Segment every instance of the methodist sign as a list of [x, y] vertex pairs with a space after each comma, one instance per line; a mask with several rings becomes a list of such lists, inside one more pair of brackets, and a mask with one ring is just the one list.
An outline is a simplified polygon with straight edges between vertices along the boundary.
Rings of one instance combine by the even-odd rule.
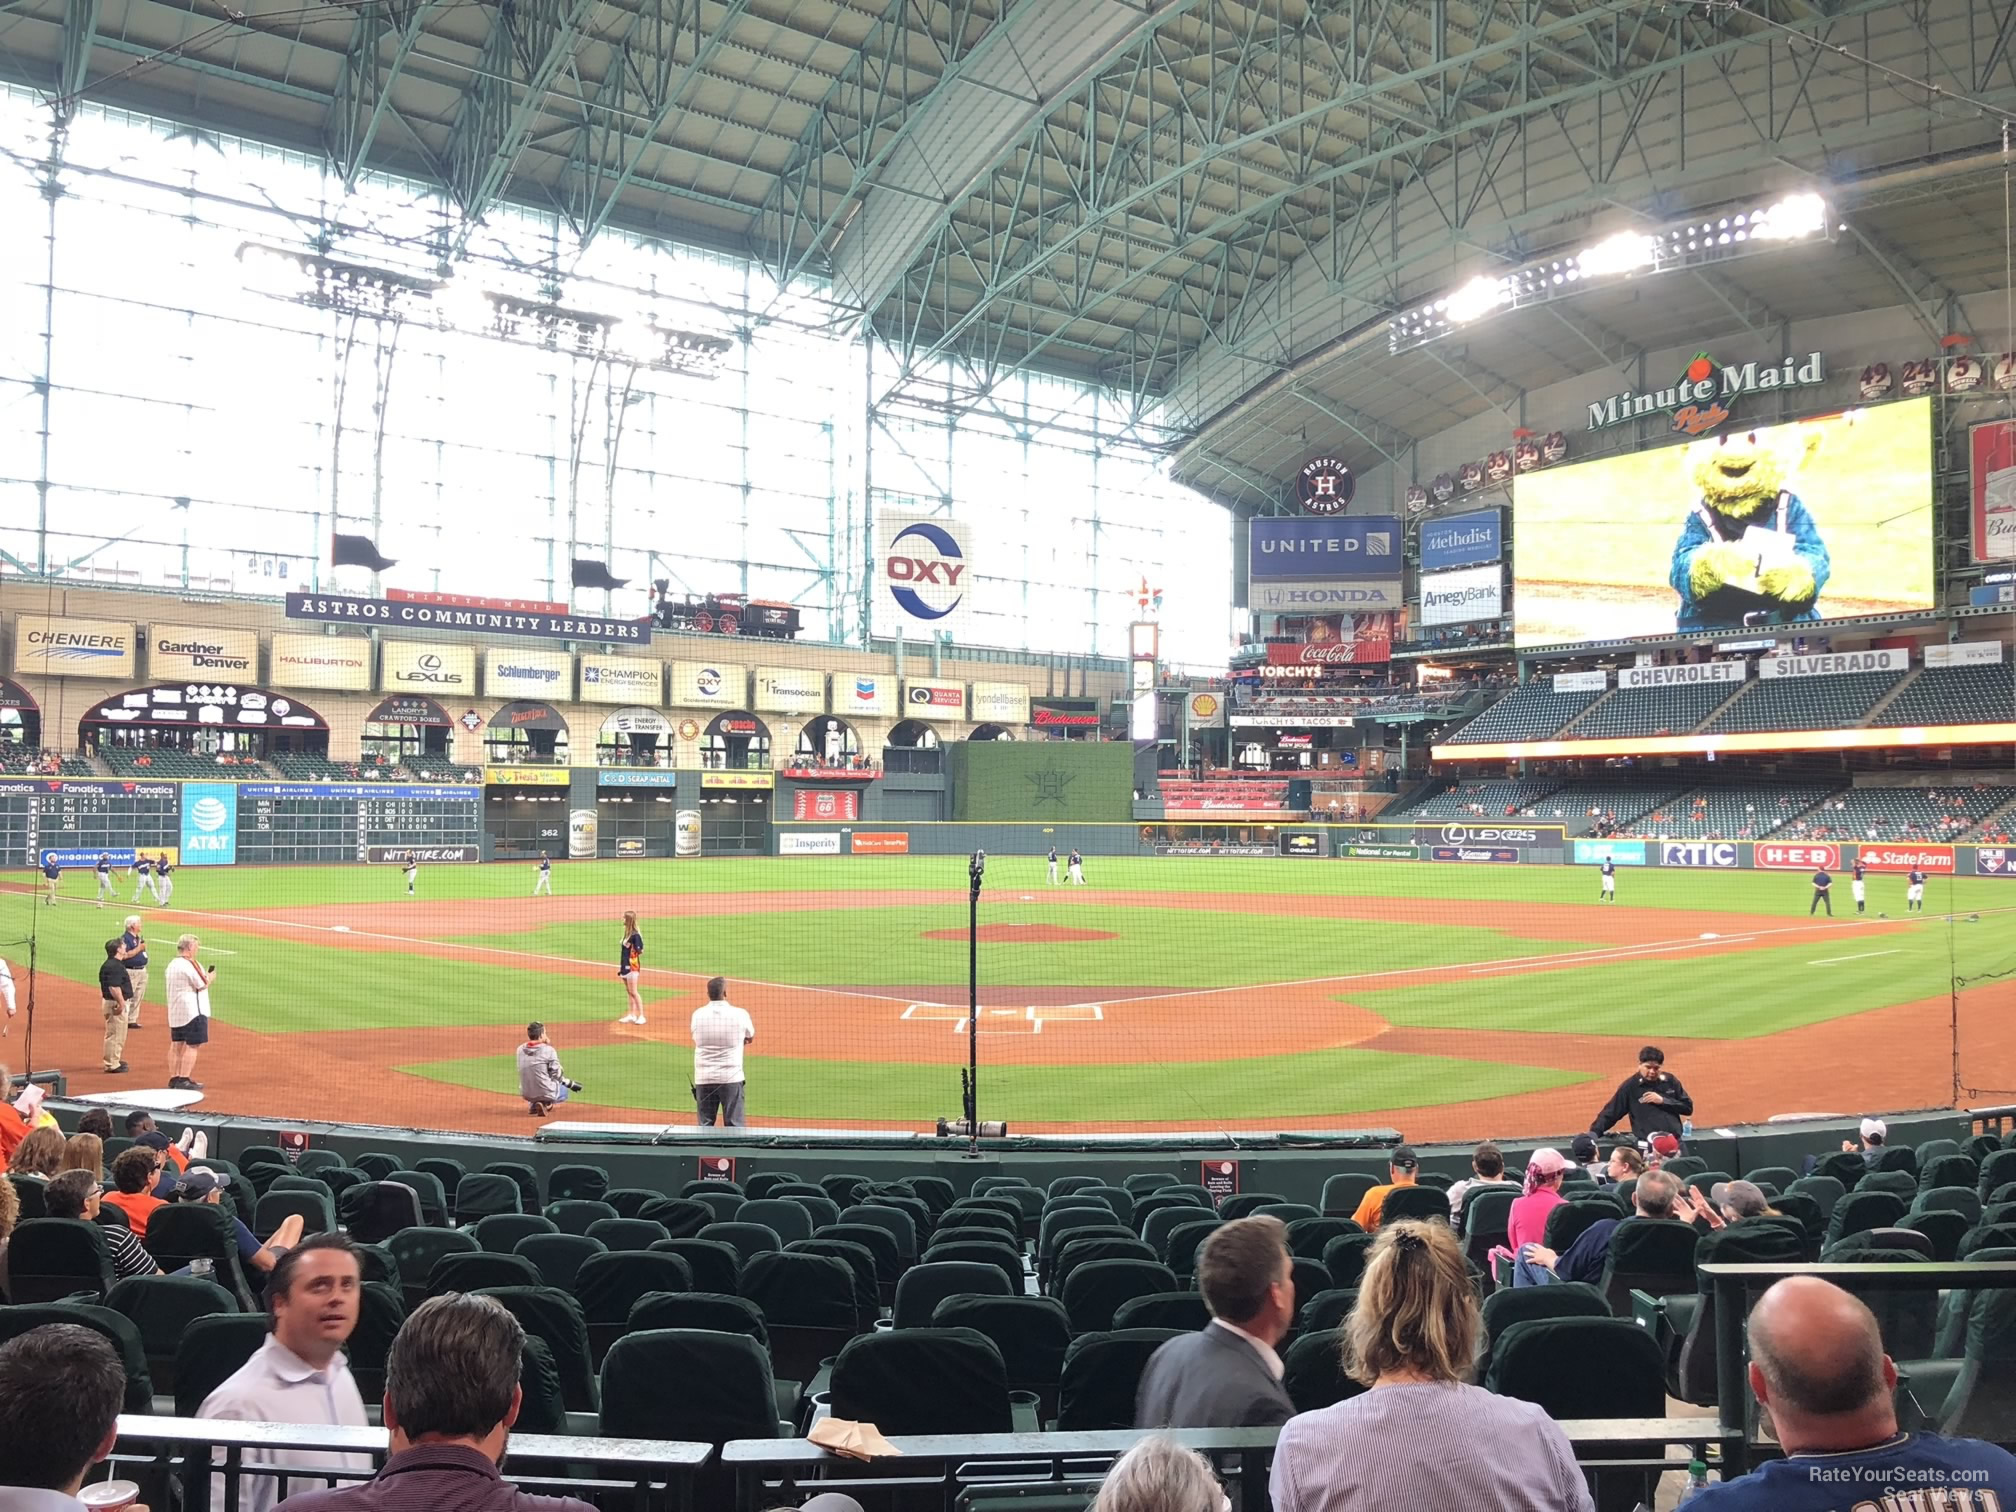
[[1500, 561], [1502, 553], [1502, 511], [1496, 508], [1426, 521], [1420, 527], [1419, 541], [1420, 571], [1431, 572]]
[[1264, 613], [1322, 615], [1343, 611], [1365, 611], [1402, 608], [1403, 533], [1399, 519], [1391, 516], [1348, 516], [1340, 517], [1260, 517], [1249, 524], [1248, 607]]

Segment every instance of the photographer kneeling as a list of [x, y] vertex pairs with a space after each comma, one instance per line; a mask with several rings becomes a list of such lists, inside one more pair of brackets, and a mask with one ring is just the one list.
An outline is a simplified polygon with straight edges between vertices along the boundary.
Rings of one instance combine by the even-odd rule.
[[527, 1039], [515, 1053], [521, 1095], [528, 1103], [530, 1116], [543, 1116], [556, 1104], [565, 1102], [572, 1092], [581, 1090], [581, 1084], [566, 1079], [555, 1049], [547, 1038], [545, 1025], [537, 1020], [527, 1025]]

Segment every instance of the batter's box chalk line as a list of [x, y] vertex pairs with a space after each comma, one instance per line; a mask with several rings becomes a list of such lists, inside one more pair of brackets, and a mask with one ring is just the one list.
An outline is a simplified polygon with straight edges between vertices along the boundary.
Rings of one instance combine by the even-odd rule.
[[1072, 1023], [1103, 1022], [1103, 1005], [1096, 1002], [1064, 1005], [1031, 1005], [1025, 1011], [1028, 1018], [1038, 1026], [1038, 1032], [1045, 1021]]
[[947, 1021], [954, 1019], [964, 1023], [965, 1010], [952, 1005], [924, 1002], [909, 1004], [899, 1017], [903, 1020], [936, 1021]]

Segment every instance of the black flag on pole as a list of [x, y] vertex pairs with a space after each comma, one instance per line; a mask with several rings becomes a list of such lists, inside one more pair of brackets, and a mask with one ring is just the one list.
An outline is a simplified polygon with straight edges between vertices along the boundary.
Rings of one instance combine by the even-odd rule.
[[379, 572], [396, 565], [395, 560], [382, 557], [372, 540], [362, 535], [337, 533], [333, 535], [332, 562], [333, 567], [356, 566]]
[[604, 562], [576, 558], [572, 562], [571, 585], [577, 589], [615, 590], [625, 586], [629, 580], [614, 577]]

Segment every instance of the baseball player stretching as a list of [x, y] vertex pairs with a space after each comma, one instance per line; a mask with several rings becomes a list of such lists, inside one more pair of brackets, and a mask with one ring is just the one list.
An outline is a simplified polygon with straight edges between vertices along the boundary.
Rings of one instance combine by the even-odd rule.
[[96, 863], [97, 893], [97, 906], [103, 907], [107, 897], [112, 896], [116, 902], [116, 893], [112, 877], [112, 869], [109, 853], [101, 853]]
[[135, 861], [132, 869], [134, 878], [134, 889], [132, 903], [138, 905], [141, 901], [143, 893], [151, 897], [155, 896], [152, 878], [153, 862], [143, 854], [136, 853]]
[[1865, 866], [1858, 856], [1852, 867], [1851, 889], [1856, 913], [1862, 915], [1866, 910]]
[[546, 852], [541, 850], [537, 876], [533, 893], [535, 897], [543, 893], [552, 896], [552, 870], [550, 858]]

